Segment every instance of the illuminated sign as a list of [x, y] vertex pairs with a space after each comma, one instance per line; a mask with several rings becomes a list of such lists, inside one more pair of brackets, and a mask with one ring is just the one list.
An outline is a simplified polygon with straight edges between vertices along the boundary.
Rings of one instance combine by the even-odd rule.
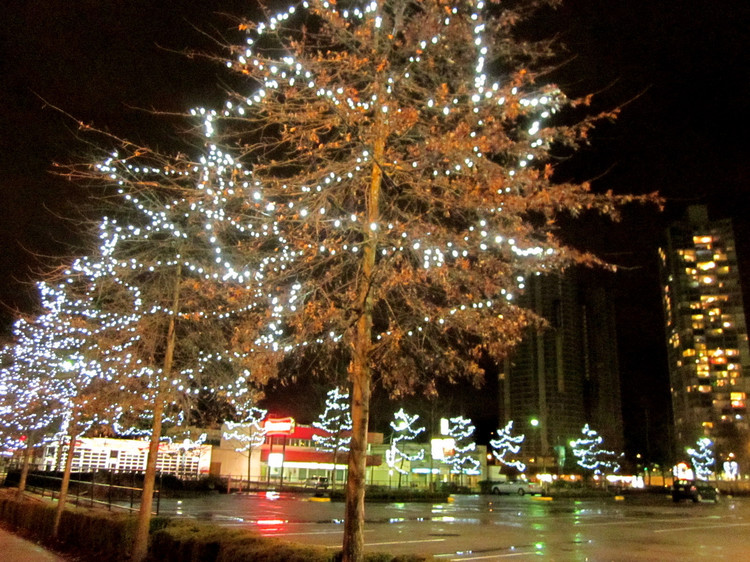
[[673, 474], [677, 479], [691, 480], [695, 480], [694, 472], [686, 462], [681, 462], [674, 466], [673, 470]]
[[269, 467], [278, 468], [283, 467], [284, 455], [281, 453], [269, 453], [268, 456], [267, 463]]
[[276, 419], [272, 418], [267, 418], [264, 422], [264, 430], [267, 435], [288, 435], [292, 434], [295, 428], [295, 420], [290, 417], [285, 418], [280, 418]]
[[735, 461], [725, 461], [723, 464], [724, 473], [726, 478], [733, 479], [737, 479], [739, 475], [739, 464]]
[[440, 423], [440, 431], [441, 435], [449, 435], [450, 428], [449, 424], [449, 420], [445, 418], [441, 418]]
[[436, 439], [431, 440], [431, 451], [433, 459], [443, 460], [452, 456], [455, 454], [455, 440], [451, 438]]

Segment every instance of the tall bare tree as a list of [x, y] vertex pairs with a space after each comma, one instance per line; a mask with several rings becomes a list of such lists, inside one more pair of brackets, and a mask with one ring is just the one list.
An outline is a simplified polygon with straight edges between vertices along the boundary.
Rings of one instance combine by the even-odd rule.
[[[195, 109], [207, 134], [232, 147], [252, 173], [247, 180], [255, 191], [252, 218], [258, 242], [247, 246], [248, 256], [265, 252], [264, 283], [275, 302], [268, 310], [274, 333], [259, 337], [252, 325], [239, 335], [248, 349], [266, 348], [274, 359], [324, 353], [347, 357], [352, 393], [352, 435], [349, 461], [343, 553], [345, 561], [362, 559], [367, 436], [371, 387], [378, 380], [399, 396], [421, 385], [431, 394], [436, 378], [482, 380], [481, 357], [501, 358], [518, 341], [533, 315], [515, 305], [527, 275], [561, 269], [575, 262], [594, 263], [596, 258], [563, 245], [557, 231], [559, 216], [595, 211], [617, 218], [617, 207], [633, 198], [593, 193], [589, 185], [554, 181], [554, 154], [568, 154], [584, 142], [596, 120], [614, 117], [614, 112], [581, 117], [574, 109], [587, 101], [568, 99], [559, 88], [543, 83], [551, 45], [519, 39], [515, 30], [531, 9], [556, 2], [448, 2], [444, 0], [343, 2], [309, 0], [272, 14], [264, 22], [246, 21], [239, 28], [247, 33], [245, 44], [233, 47], [227, 65], [249, 78], [248, 90], [235, 92], [221, 110]], [[273, 358], [264, 364], [273, 370]]]
[[144, 407], [140, 410], [119, 410], [118, 431], [149, 420], [148, 426], [139, 428], [151, 436], [138, 521], [132, 556], [133, 560], [145, 559], [159, 445], [164, 421], [187, 418], [198, 399], [207, 395], [244, 403], [252, 394], [247, 373], [236, 366], [240, 359], [228, 349], [233, 320], [253, 308], [253, 286], [251, 260], [237, 266], [236, 249], [246, 236], [243, 225], [233, 220], [232, 206], [243, 206], [245, 199], [241, 167], [236, 166], [231, 157], [210, 145], [203, 156], [191, 162], [183, 155], [172, 158], [121, 141], [117, 152], [91, 166], [72, 166], [67, 173], [73, 178], [105, 183], [117, 204], [98, 226], [99, 246], [96, 263], [75, 262], [89, 285], [87, 292], [97, 295], [94, 314], [109, 321], [110, 329], [105, 331], [109, 346], [117, 348], [130, 382], [126, 390], [141, 397]]

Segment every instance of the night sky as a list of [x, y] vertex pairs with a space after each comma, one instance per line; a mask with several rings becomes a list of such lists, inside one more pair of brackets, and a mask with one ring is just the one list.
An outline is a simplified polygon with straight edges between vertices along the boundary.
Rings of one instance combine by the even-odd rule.
[[[555, 34], [566, 47], [565, 63], [552, 77], [571, 96], [594, 92], [596, 108], [623, 107], [618, 123], [601, 127], [592, 135], [592, 144], [563, 166], [560, 172], [592, 181], [596, 189], [627, 193], [660, 192], [667, 200], [664, 214], [650, 209], [628, 209], [620, 226], [594, 222], [572, 229], [570, 237], [621, 266], [616, 297], [628, 451], [659, 457], [665, 453], [668, 388], [655, 252], [664, 223], [680, 215], [687, 204], [706, 203], [714, 216], [735, 218], [745, 271], [750, 272], [745, 246], [750, 230], [747, 126], [750, 10], [748, 3], [725, 0], [632, 0], [625, 2], [570, 0], [539, 23], [541, 32]], [[15, 310], [32, 310], [33, 281], [39, 272], [80, 251], [79, 224], [87, 190], [53, 175], [53, 162], [85, 161], [88, 148], [80, 138], [73, 121], [50, 106], [125, 138], [167, 149], [173, 146], [176, 122], [143, 110], [182, 111], [198, 105], [216, 106], [222, 101], [222, 86], [234, 80], [220, 65], [181, 54], [186, 48], [221, 54], [211, 36], [237, 40], [235, 16], [251, 15], [254, 3], [235, 0], [76, 0], [7, 0], [0, 9], [0, 225], [0, 303], [0, 334], [7, 334]]]

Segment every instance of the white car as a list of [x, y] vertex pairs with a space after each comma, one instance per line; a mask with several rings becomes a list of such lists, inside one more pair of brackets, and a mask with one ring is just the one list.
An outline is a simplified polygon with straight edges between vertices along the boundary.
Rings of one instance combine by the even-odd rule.
[[490, 489], [491, 489], [492, 494], [515, 494], [521, 496], [528, 494], [533, 494], [537, 495], [542, 494], [542, 488], [540, 484], [526, 480], [516, 480], [514, 481], [503, 481], [493, 482]]

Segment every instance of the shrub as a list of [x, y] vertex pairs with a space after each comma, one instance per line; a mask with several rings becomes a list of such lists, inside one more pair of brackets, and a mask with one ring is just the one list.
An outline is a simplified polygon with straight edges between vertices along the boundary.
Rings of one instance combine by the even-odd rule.
[[[340, 558], [340, 553], [325, 547], [300, 545], [260, 536], [248, 530], [230, 529], [184, 520], [172, 520], [162, 517], [154, 517], [151, 521], [151, 536], [148, 557], [153, 562], [235, 562], [251, 560], [255, 562], [333, 562]], [[52, 541], [51, 534], [56, 505], [26, 497], [18, 498], [12, 490], [0, 494], [0, 519], [15, 530], [56, 548], [75, 553], [78, 560], [117, 562], [128, 560], [135, 530], [136, 518], [125, 514], [87, 508], [69, 508], [63, 513], [57, 542]], [[365, 556], [366, 562], [415, 562], [432, 559], [424, 556], [394, 556], [383, 553], [370, 553]]]

